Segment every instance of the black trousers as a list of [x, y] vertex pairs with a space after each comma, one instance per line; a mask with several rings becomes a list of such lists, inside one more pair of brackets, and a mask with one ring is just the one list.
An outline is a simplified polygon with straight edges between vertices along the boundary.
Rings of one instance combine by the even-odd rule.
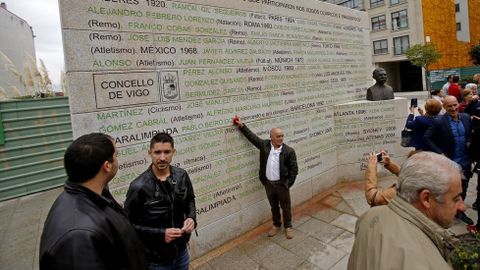
[[283, 216], [283, 220], [284, 228], [292, 228], [291, 202], [289, 188], [279, 181], [269, 181], [267, 180], [264, 186], [269, 203], [271, 208], [273, 225], [280, 228], [282, 224], [281, 220], [280, 209], [281, 206]]
[[473, 174], [471, 169], [471, 165], [469, 162], [468, 166], [465, 165], [460, 167], [462, 167], [462, 177], [461, 181], [462, 185], [462, 192], [461, 196], [464, 201], [465, 199], [467, 194], [467, 190], [470, 178], [474, 175]]

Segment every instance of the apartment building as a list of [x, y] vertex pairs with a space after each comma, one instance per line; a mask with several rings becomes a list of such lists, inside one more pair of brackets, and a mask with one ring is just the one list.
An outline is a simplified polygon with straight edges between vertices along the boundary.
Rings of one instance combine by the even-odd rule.
[[397, 91], [417, 91], [425, 89], [424, 72], [421, 68], [411, 65], [405, 56], [405, 52], [411, 45], [431, 43], [435, 44], [443, 56], [437, 64], [433, 65], [430, 69], [435, 76], [432, 76], [432, 83], [442, 84], [445, 76], [449, 74], [469, 75], [479, 70], [471, 62], [468, 55], [469, 46], [480, 43], [480, 16], [478, 12], [480, 5], [480, 0], [346, 0], [324, 0], [327, 2], [359, 10], [365, 11], [369, 14], [371, 25], [372, 61], [375, 66], [385, 68], [389, 76], [388, 83]]
[[[7, 9], [7, 5], [3, 1], [0, 5], [0, 36], [2, 40], [0, 43], [0, 51], [9, 58], [17, 72], [22, 73], [25, 68], [31, 60], [36, 61], [34, 43], [34, 34], [31, 26], [23, 19], [19, 17]], [[0, 87], [6, 92], [7, 96], [12, 97], [24, 94], [25, 87], [19, 82], [19, 78], [12, 73], [12, 71], [5, 69], [5, 59], [0, 56]]]

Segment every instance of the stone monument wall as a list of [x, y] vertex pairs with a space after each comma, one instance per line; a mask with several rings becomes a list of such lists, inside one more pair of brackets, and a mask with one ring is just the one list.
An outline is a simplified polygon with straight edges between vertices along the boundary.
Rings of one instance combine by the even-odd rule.
[[96, 1], [60, 0], [61, 16], [74, 137], [91, 132], [103, 132], [114, 136], [118, 148], [120, 165], [118, 175], [109, 185], [116, 199], [123, 201], [130, 181], [145, 170], [151, 162], [147, 154], [149, 140], [157, 133], [163, 131], [171, 133], [175, 140], [177, 152], [172, 164], [188, 170], [196, 195], [199, 237], [192, 237], [192, 254], [196, 257], [262, 223], [270, 216], [269, 206], [258, 178], [258, 151], [232, 126], [231, 118], [238, 114], [258, 136], [268, 138], [270, 128], [277, 126], [284, 130], [286, 142], [297, 151], [300, 173], [292, 190], [293, 204], [299, 204], [341, 180], [360, 179], [363, 154], [386, 144], [398, 144], [399, 131], [395, 129], [395, 107], [400, 101], [347, 103], [365, 98], [366, 89], [371, 83], [371, 53], [368, 15], [364, 13], [313, 0], [173, 1], [151, 0]]

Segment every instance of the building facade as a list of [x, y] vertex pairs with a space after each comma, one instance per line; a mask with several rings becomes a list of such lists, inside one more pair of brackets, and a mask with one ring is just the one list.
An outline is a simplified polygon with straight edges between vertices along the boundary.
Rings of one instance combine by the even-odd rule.
[[10, 70], [5, 68], [5, 64], [10, 61], [16, 71], [20, 74], [22, 74], [24, 69], [33, 61], [36, 67], [34, 40], [34, 34], [32, 28], [26, 21], [9, 11], [8, 11], [6, 3], [1, 3], [0, 8], [0, 37], [2, 37], [2, 41], [0, 43], [0, 52], [7, 57], [9, 60], [4, 59], [4, 56], [0, 55], [0, 88], [4, 90], [8, 97], [12, 97], [25, 94], [25, 88], [20, 82], [19, 78]]
[[417, 91], [425, 89], [424, 72], [421, 68], [411, 65], [405, 56], [405, 52], [411, 45], [433, 43], [441, 53], [442, 57], [437, 64], [431, 66], [429, 70], [436, 70], [437, 77], [431, 79], [434, 84], [436, 79], [439, 83], [444, 82], [443, 69], [446, 75], [449, 71], [454, 73], [462, 68], [474, 66], [467, 55], [470, 47], [480, 42], [480, 17], [478, 13], [480, 6], [480, 0], [349, 0], [325, 0], [331, 3], [368, 12], [371, 24], [372, 60], [375, 66], [385, 68], [389, 76], [388, 83], [397, 91]]

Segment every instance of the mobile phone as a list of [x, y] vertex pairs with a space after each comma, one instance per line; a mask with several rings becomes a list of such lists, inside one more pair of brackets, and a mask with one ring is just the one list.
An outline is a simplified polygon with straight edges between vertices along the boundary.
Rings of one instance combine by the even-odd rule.
[[418, 108], [418, 102], [417, 98], [412, 98], [411, 100], [410, 107], [416, 108], [417, 106]]
[[377, 161], [378, 162], [382, 162], [383, 158], [382, 153], [378, 153], [377, 155], [376, 153]]

